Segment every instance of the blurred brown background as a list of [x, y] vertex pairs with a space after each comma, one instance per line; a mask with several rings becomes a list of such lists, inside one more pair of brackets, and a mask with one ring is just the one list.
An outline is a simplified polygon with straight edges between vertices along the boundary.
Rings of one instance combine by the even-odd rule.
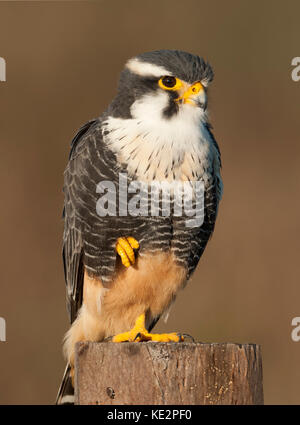
[[265, 403], [300, 404], [300, 344], [291, 340], [291, 319], [300, 315], [299, 254], [300, 209], [299, 188], [300, 125], [299, 118], [300, 84], [291, 80], [291, 59], [300, 55], [299, 1], [192, 1], [173, 1], [108, 0], [73, 2], [0, 2], [0, 55], [7, 60], [7, 82], [0, 83], [1, 199], [1, 264], [0, 315], [7, 321], [7, 342], [0, 343], [0, 403], [53, 403], [64, 368], [60, 342], [68, 326], [61, 252], [62, 226], [62, 182], [71, 138], [79, 126], [102, 112], [114, 96], [119, 73], [126, 59], [144, 51], [165, 48], [183, 49], [203, 56], [213, 65], [216, 76], [210, 91], [210, 117], [222, 152], [225, 189], [215, 233], [190, 284], [179, 296], [167, 324], [160, 323], [155, 329], [179, 330], [192, 334], [202, 342], [255, 342], [263, 345]]

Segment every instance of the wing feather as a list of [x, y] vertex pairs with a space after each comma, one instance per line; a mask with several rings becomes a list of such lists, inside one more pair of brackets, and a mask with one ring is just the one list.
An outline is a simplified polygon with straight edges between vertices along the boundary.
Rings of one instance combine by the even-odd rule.
[[[64, 227], [63, 248], [62, 252], [66, 287], [66, 295], [67, 307], [71, 323], [75, 320], [78, 311], [82, 303], [83, 281], [84, 274], [83, 257], [83, 242], [79, 224], [75, 215], [70, 194], [76, 182], [74, 175], [68, 166], [65, 175], [65, 185], [64, 189], [65, 195], [65, 200], [63, 213], [64, 221]], [[85, 136], [97, 120], [91, 120], [79, 129], [71, 143], [71, 149], [69, 157], [70, 162], [78, 152], [80, 145], [84, 145]]]

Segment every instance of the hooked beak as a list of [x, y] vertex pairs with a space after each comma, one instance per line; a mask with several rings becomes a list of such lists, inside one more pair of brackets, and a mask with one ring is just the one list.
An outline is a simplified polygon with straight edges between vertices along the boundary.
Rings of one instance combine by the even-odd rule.
[[206, 96], [206, 94], [203, 86], [199, 80], [198, 82], [196, 82], [191, 85], [189, 85], [185, 83], [179, 91], [180, 96], [176, 99], [174, 101], [180, 104], [189, 104], [193, 106], [199, 107], [205, 110], [207, 105]]

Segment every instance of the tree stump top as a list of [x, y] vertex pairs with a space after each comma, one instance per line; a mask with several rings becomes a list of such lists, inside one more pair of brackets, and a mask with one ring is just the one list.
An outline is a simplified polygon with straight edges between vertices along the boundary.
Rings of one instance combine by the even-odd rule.
[[107, 405], [134, 404], [186, 405], [191, 404], [263, 404], [262, 368], [261, 349], [259, 345], [253, 344], [213, 343], [166, 343], [144, 342], [140, 343], [83, 342], [76, 344], [75, 367], [75, 404], [103, 404]]

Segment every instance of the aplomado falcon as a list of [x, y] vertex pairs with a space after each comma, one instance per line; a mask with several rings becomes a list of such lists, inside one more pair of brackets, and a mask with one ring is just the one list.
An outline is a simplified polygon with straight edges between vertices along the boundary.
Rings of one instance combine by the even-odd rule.
[[[67, 302], [71, 326], [65, 337], [64, 350], [68, 365], [57, 398], [57, 403], [72, 402], [74, 367], [74, 346], [79, 340], [101, 341], [109, 337], [115, 342], [130, 341], [183, 341], [183, 336], [177, 333], [155, 334], [150, 332], [161, 316], [167, 313], [178, 292], [186, 283], [194, 271], [214, 229], [222, 189], [220, 152], [207, 117], [207, 88], [213, 77], [212, 67], [198, 56], [175, 50], [162, 50], [141, 54], [129, 60], [122, 71], [116, 96], [102, 115], [84, 125], [73, 139], [69, 159], [64, 176], [64, 220], [63, 257], [67, 294]], [[139, 202], [150, 201], [150, 192], [144, 191], [145, 187], [155, 187], [155, 183], [167, 183], [170, 207], [167, 215], [161, 198], [156, 198], [156, 208], [142, 208], [136, 204], [137, 188], [141, 188]], [[190, 209], [181, 214], [175, 213], [175, 195], [182, 183], [181, 195], [185, 195], [185, 186], [190, 187]], [[188, 226], [192, 211], [197, 211], [195, 183], [201, 183], [203, 191], [202, 220]], [[127, 196], [120, 198], [121, 177], [127, 181]]]

